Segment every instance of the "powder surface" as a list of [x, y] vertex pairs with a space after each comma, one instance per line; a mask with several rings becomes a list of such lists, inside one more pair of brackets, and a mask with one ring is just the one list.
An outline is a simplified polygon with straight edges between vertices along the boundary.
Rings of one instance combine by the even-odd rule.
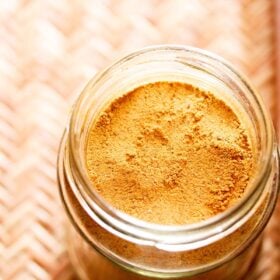
[[229, 106], [209, 92], [205, 92], [190, 85], [174, 82], [158, 82], [141, 86], [112, 101], [104, 110], [90, 129], [86, 149], [86, 163], [89, 175], [94, 187], [106, 201], [119, 210], [143, 220], [159, 224], [186, 224], [201, 221], [224, 211], [242, 197], [254, 170], [254, 157], [250, 140], [247, 130], [237, 115]]

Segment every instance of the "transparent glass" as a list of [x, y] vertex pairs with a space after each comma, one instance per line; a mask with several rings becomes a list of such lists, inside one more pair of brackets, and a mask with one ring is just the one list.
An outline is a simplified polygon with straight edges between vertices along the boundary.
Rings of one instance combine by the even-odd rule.
[[[81, 279], [140, 279], [152, 277], [159, 278], [210, 279], [239, 279], [247, 273], [257, 255], [261, 241], [259, 237], [273, 211], [278, 191], [278, 172], [279, 168], [277, 147], [273, 128], [269, 117], [258, 94], [253, 90], [244, 77], [239, 74], [222, 58], [198, 49], [181, 46], [153, 46], [135, 52], [116, 62], [91, 80], [74, 105], [70, 121], [63, 138], [60, 149], [58, 161], [58, 177], [62, 199], [70, 221], [68, 235], [69, 252], [73, 263]], [[93, 188], [86, 171], [85, 162], [85, 147], [89, 129], [92, 123], [109, 101], [141, 85], [157, 81], [176, 81], [192, 84], [206, 91], [210, 91], [238, 111], [240, 116], [248, 125], [257, 157], [257, 171], [244, 197], [233, 207], [205, 221], [190, 225], [172, 226], [153, 224], [139, 220], [117, 210], [103, 200]]]

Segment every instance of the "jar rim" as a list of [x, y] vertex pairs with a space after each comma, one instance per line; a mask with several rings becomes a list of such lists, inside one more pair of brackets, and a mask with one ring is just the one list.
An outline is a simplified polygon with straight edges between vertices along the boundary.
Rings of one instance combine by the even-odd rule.
[[[79, 97], [74, 106], [68, 130], [69, 136], [68, 142], [71, 158], [72, 170], [75, 170], [73, 177], [81, 199], [87, 203], [88, 214], [96, 219], [103, 225], [109, 226], [107, 229], [127, 239], [143, 243], [155, 245], [162, 249], [171, 250], [175, 249], [174, 245], [180, 245], [182, 249], [185, 249], [185, 244], [189, 249], [193, 249], [203, 240], [212, 243], [228, 230], [228, 234], [245, 222], [245, 214], [248, 214], [249, 208], [244, 206], [248, 201], [256, 203], [264, 188], [267, 179], [270, 173], [270, 164], [272, 156], [274, 139], [271, 121], [260, 97], [252, 87], [245, 77], [237, 72], [232, 65], [219, 56], [211, 53], [207, 51], [192, 47], [180, 45], [156, 45], [141, 49], [130, 54], [117, 61], [94, 77], [88, 84]], [[111, 206], [94, 190], [86, 172], [82, 169], [81, 158], [76, 148], [78, 144], [76, 130], [77, 124], [84, 101], [84, 97], [93, 84], [99, 80], [111, 70], [125, 65], [126, 62], [147, 53], [155, 53], [158, 52], [174, 52], [178, 54], [185, 53], [198, 57], [209, 63], [215, 63], [226, 70], [245, 87], [248, 92], [254, 99], [260, 111], [264, 129], [263, 134], [265, 138], [266, 146], [266, 150], [262, 152], [262, 156], [260, 169], [256, 177], [253, 181], [250, 190], [234, 205], [223, 212], [216, 215], [210, 218], [193, 224], [177, 225], [165, 225], [155, 224], [140, 220], [116, 209]], [[201, 233], [204, 229], [208, 233]]]

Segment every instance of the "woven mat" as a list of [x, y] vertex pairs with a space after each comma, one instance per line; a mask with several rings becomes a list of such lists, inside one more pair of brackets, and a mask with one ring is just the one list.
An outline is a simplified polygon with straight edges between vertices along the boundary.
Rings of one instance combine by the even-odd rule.
[[[167, 43], [175, 43], [188, 44], [212, 50], [231, 60], [238, 68], [246, 73], [263, 96], [268, 107], [276, 120], [275, 57], [275, 38], [273, 8], [273, 1], [263, 0], [211, 0], [182, 1], [178, 0], [114, 0], [95, 1], [85, 0], [59, 1], [1, 0], [0, 5], [0, 279], [6, 280], [43, 279], [69, 279], [74, 277], [65, 249], [64, 238], [64, 222], [65, 218], [58, 195], [56, 177], [56, 159], [59, 142], [69, 111], [70, 105], [89, 79], [100, 69], [107, 65], [114, 59], [130, 51], [150, 44]], [[266, 280], [280, 279], [280, 224], [277, 220], [280, 216], [279, 206], [265, 233], [264, 249], [255, 279]]]

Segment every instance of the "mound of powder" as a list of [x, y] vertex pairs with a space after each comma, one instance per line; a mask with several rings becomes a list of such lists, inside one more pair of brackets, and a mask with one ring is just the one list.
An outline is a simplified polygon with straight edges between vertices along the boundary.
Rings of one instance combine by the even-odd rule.
[[93, 186], [105, 200], [119, 210], [143, 220], [159, 224], [188, 224], [204, 220], [225, 210], [234, 204], [242, 197], [254, 170], [254, 159], [251, 142], [246, 127], [231, 108], [212, 94], [199, 89], [187, 84], [163, 81], [144, 85], [133, 90], [114, 100], [108, 105], [93, 124], [89, 132], [86, 149], [86, 165]]

